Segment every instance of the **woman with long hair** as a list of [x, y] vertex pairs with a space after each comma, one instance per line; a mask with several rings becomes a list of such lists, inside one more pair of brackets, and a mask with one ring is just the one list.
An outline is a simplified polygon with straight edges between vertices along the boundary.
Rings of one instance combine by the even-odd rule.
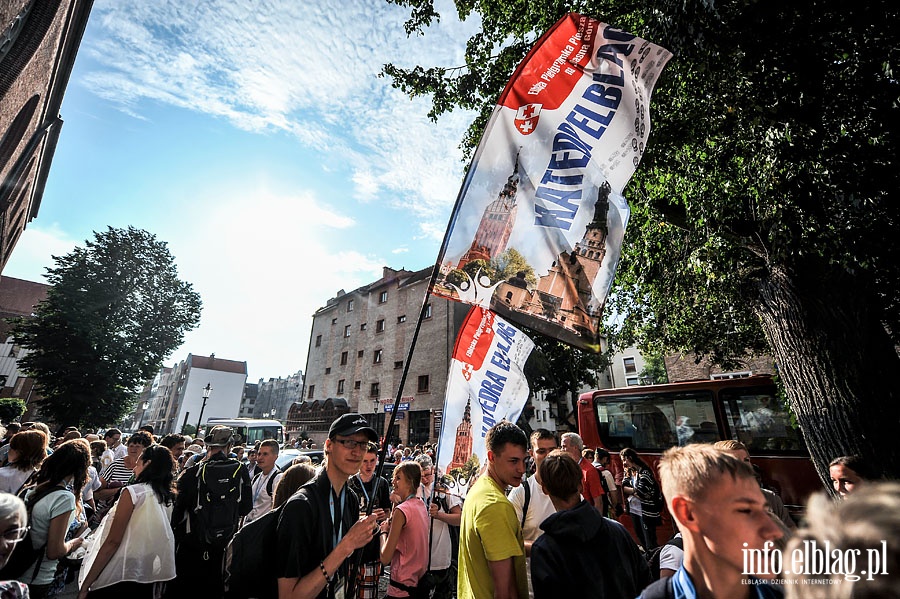
[[[27, 531], [27, 512], [23, 501], [14, 495], [6, 493], [0, 493], [0, 570], [4, 567], [17, 543], [22, 541]], [[20, 599], [28, 596], [28, 590], [26, 585], [17, 581], [0, 581], [0, 597], [7, 599]]]
[[844, 499], [857, 490], [861, 484], [876, 479], [876, 475], [871, 467], [860, 456], [841, 456], [836, 458], [829, 463], [829, 473], [833, 489], [839, 499]]
[[302, 463], [292, 465], [284, 471], [277, 483], [275, 488], [273, 502], [273, 509], [278, 507], [285, 503], [299, 488], [315, 476], [316, 470], [309, 464]]
[[48, 438], [42, 431], [35, 429], [18, 432], [10, 439], [8, 457], [9, 465], [0, 468], [0, 492], [16, 494], [35, 476], [41, 464], [47, 456]]
[[174, 460], [169, 449], [160, 445], [146, 447], [134, 468], [135, 483], [127, 486], [96, 533], [96, 540], [84, 560], [79, 578], [79, 598], [116, 598], [126, 596], [132, 599], [151, 599], [154, 595], [154, 584], [175, 578], [174, 536], [170, 524], [171, 513], [174, 500]]
[[393, 475], [393, 491], [391, 498], [395, 505], [390, 518], [382, 523], [382, 531], [387, 533], [387, 538], [383, 545], [381, 555], [381, 564], [390, 565], [390, 579], [386, 598], [404, 598], [414, 596], [416, 587], [427, 569], [429, 549], [428, 543], [429, 527], [429, 517], [423, 501], [416, 496], [416, 492], [421, 482], [421, 468], [417, 461], [409, 460], [396, 465]]
[[636, 514], [637, 509], [633, 509], [630, 513], [638, 539], [645, 551], [650, 551], [658, 546], [656, 535], [656, 530], [661, 522], [662, 496], [659, 485], [650, 468], [640, 457], [633, 448], [626, 448], [619, 453], [627, 475], [623, 479], [623, 491], [628, 500], [629, 506], [639, 507], [640, 515]]
[[90, 457], [89, 449], [85, 443], [75, 440], [65, 442], [44, 460], [35, 479], [35, 486], [26, 493], [25, 502], [31, 509], [31, 532], [33, 545], [37, 547], [46, 546], [45, 551], [33, 568], [29, 568], [19, 579], [28, 585], [30, 596], [34, 599], [42, 599], [47, 596], [54, 578], [59, 559], [69, 554], [82, 544], [83, 539], [79, 537], [66, 541], [65, 537], [77, 513], [81, 513], [81, 502], [82, 490], [87, 480]]

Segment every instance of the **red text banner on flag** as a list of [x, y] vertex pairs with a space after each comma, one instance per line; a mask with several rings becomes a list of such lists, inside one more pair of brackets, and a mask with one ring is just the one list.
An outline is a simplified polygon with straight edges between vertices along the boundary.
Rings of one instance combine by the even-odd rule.
[[534, 346], [530, 338], [507, 321], [489, 310], [474, 306], [468, 314], [457, 338], [451, 361], [443, 411], [443, 420], [437, 455], [439, 471], [451, 478], [450, 491], [455, 494], [464, 495], [486, 460], [484, 437], [489, 428], [503, 419], [515, 422], [521, 413], [528, 398], [529, 388], [523, 371], [524, 365]]
[[572, 13], [560, 20], [542, 37], [513, 75], [492, 114], [461, 190], [438, 266], [434, 294], [491, 308], [505, 318], [584, 349], [599, 351], [598, 323], [614, 275], [629, 214], [622, 191], [643, 155], [650, 129], [649, 106], [653, 86], [671, 54], [663, 48], [585, 16]]

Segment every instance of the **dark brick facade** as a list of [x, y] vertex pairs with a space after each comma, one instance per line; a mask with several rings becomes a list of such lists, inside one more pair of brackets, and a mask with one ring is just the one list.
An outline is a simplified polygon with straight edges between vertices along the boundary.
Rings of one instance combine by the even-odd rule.
[[697, 380], [708, 380], [717, 375], [723, 375], [728, 373], [772, 374], [776, 372], [773, 359], [769, 356], [761, 356], [749, 357], [742, 361], [741, 368], [725, 371], [718, 367], [711, 364], [706, 358], [698, 363], [694, 355], [671, 355], [664, 358], [669, 382], [679, 382]]
[[92, 0], [11, 0], [0, 3], [0, 271], [6, 263], [25, 226], [37, 215], [62, 123], [59, 112], [63, 97], [92, 5]]

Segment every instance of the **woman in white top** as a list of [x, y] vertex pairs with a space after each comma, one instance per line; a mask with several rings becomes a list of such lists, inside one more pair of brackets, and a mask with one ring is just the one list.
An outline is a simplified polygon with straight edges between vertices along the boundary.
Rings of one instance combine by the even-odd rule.
[[20, 581], [28, 584], [30, 596], [34, 599], [43, 599], [47, 594], [53, 581], [59, 559], [69, 554], [82, 544], [83, 539], [79, 537], [66, 541], [66, 534], [77, 513], [81, 511], [81, 493], [87, 478], [87, 472], [90, 462], [90, 453], [86, 444], [76, 439], [64, 443], [45, 459], [35, 479], [36, 486], [25, 495], [26, 506], [36, 498], [31, 509], [31, 530], [32, 542], [35, 547], [46, 547], [39, 566], [31, 567], [20, 577]]
[[31, 429], [17, 433], [11, 438], [8, 456], [9, 464], [0, 469], [0, 492], [17, 494], [20, 490], [33, 476], [47, 456], [48, 439], [43, 431], [36, 429]]
[[96, 539], [84, 560], [79, 578], [79, 599], [108, 597], [136, 599], [151, 599], [154, 595], [154, 583], [175, 579], [174, 537], [170, 524], [171, 510], [174, 498], [173, 485], [174, 458], [166, 447], [155, 445], [145, 449], [134, 467], [135, 482], [126, 488], [95, 534]]

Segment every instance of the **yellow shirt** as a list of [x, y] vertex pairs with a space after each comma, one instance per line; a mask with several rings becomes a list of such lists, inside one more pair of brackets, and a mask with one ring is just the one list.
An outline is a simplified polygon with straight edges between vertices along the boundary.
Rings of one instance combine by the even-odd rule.
[[494, 585], [488, 562], [513, 558], [513, 562], [519, 598], [524, 599], [528, 597], [528, 589], [523, 535], [514, 509], [504, 492], [490, 476], [484, 474], [476, 481], [465, 498], [461, 524], [458, 566], [458, 584], [457, 595], [459, 599], [492, 599], [494, 595]]

